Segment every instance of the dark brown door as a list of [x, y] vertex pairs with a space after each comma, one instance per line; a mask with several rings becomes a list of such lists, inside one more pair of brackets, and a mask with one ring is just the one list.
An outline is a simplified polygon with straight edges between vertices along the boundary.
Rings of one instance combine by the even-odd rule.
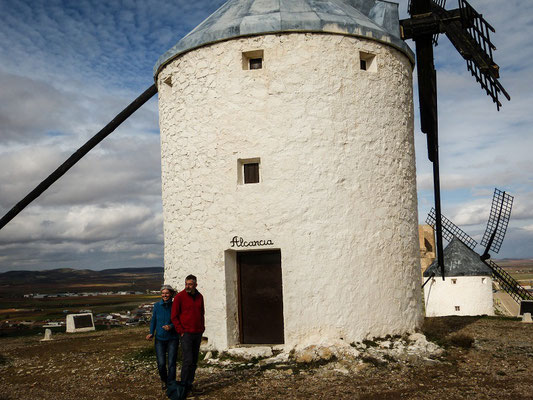
[[281, 256], [280, 251], [269, 251], [267, 252], [246, 252], [238, 253], [240, 313], [241, 343], [246, 344], [284, 344], [283, 304], [282, 291]]

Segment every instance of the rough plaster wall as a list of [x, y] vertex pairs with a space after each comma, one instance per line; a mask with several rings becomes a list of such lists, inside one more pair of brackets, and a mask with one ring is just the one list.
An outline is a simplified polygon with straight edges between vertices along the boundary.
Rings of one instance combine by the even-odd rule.
[[[206, 296], [206, 335], [213, 347], [224, 348], [232, 344], [228, 339], [226, 315], [236, 315], [236, 307], [226, 303], [226, 278], [224, 251], [230, 249], [230, 239], [237, 234], [247, 240], [271, 239], [275, 245], [265, 247], [281, 249], [284, 299], [285, 341], [287, 347], [342, 338], [348, 342], [413, 330], [420, 323], [421, 307], [412, 103], [412, 67], [406, 57], [394, 49], [369, 40], [338, 35], [294, 33], [253, 37], [222, 42], [187, 53], [165, 67], [158, 77], [160, 113], [165, 250], [165, 282], [181, 287], [187, 273], [195, 273], [199, 279], [199, 288]], [[261, 183], [244, 185], [237, 184], [238, 159], [260, 157]], [[264, 64], [261, 70], [243, 70], [241, 52], [264, 49]], [[360, 70], [359, 50], [376, 55], [377, 72]], [[172, 87], [163, 83], [169, 76], [172, 80]]]
[[[424, 288], [426, 312], [426, 317], [432, 317], [452, 315], [494, 315], [492, 287], [492, 279], [487, 276], [462, 276], [460, 277], [447, 277], [443, 282], [442, 278], [435, 278], [428, 282]], [[460, 306], [460, 311], [455, 311], [455, 306]], [[451, 281], [456, 278], [456, 285]]]

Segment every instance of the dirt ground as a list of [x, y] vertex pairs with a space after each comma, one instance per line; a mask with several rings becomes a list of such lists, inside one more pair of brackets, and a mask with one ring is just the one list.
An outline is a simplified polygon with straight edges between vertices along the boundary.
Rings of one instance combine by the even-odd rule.
[[[533, 324], [525, 324], [516, 320], [499, 318], [450, 317], [427, 319], [424, 330], [427, 336], [445, 347], [445, 354], [437, 360], [414, 360], [407, 362], [374, 363], [370, 361], [349, 372], [346, 368], [338, 368], [339, 362], [335, 361], [319, 366], [295, 364], [281, 368], [264, 368], [255, 363], [245, 366], [214, 367], [203, 364], [198, 370], [196, 384], [204, 392], [194, 397], [201, 399], [416, 399], [533, 399]], [[40, 342], [38, 336], [0, 339], [0, 400], [29, 399], [47, 400], [94, 399], [166, 399], [160, 388], [151, 346], [144, 338], [147, 327], [133, 327], [80, 334], [56, 334], [53, 341]]]

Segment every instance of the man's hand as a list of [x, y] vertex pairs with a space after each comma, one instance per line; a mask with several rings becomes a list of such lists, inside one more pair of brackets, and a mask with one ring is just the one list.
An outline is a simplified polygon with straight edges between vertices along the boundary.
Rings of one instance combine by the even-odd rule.
[[173, 328], [169, 325], [163, 325], [162, 328], [167, 331], [169, 331]]
[[153, 338], [153, 334], [149, 334], [146, 336], [146, 340], [151, 340]]

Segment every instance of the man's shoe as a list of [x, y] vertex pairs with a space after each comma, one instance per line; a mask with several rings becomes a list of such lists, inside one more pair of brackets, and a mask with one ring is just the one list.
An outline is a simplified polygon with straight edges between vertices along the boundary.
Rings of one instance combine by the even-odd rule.
[[164, 392], [167, 388], [167, 384], [164, 382], [162, 382], [161, 387], [161, 388]]

